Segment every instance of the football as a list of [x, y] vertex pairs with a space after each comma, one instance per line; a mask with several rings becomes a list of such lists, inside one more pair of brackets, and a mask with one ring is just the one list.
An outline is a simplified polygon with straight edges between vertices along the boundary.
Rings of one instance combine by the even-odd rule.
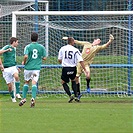
[[64, 37], [61, 39], [66, 40], [68, 39], [68, 37]]

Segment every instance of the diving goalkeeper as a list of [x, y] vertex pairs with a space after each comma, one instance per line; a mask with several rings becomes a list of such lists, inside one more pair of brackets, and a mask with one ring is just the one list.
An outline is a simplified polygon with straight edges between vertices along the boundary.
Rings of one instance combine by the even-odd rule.
[[[91, 65], [93, 61], [96, 54], [97, 53], [102, 50], [107, 48], [111, 43], [114, 39], [113, 35], [110, 34], [109, 39], [109, 40], [106, 44], [100, 45], [98, 45], [102, 42], [101, 41], [99, 38], [95, 39], [94, 40], [92, 43], [85, 41], [81, 41], [75, 40], [75, 44], [77, 44], [83, 46], [82, 54], [82, 58], [83, 58], [86, 70], [89, 72], [86, 76], [87, 87], [87, 91], [89, 94], [90, 90], [90, 78], [91, 80], [90, 75], [90, 63]], [[76, 81], [77, 87], [78, 99], [79, 97], [79, 100], [82, 95], [80, 93], [80, 85], [79, 78], [83, 72], [84, 72], [82, 67], [81, 67], [80, 63], [77, 64], [77, 68]], [[67, 37], [64, 37], [61, 39], [66, 40], [67, 40]]]

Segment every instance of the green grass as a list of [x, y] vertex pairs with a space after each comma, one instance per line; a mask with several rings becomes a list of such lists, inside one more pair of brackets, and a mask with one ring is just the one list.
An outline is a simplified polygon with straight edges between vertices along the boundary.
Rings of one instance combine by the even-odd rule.
[[18, 105], [19, 101], [16, 103], [12, 103], [8, 95], [0, 95], [0, 133], [133, 133], [133, 122], [132, 97], [122, 97], [124, 98], [112, 97], [108, 98], [102, 97], [95, 97], [83, 96], [80, 103], [72, 102], [74, 103], [67, 103], [68, 99], [67, 95], [46, 95], [38, 96], [36, 100], [36, 104], [35, 108], [30, 108], [30, 97], [28, 97], [27, 101], [24, 106], [20, 107]]

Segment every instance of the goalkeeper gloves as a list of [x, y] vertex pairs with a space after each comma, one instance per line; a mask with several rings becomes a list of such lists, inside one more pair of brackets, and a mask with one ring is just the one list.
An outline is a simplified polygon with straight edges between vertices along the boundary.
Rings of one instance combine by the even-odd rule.
[[111, 33], [109, 36], [109, 40], [112, 42], [114, 39], [114, 37]]

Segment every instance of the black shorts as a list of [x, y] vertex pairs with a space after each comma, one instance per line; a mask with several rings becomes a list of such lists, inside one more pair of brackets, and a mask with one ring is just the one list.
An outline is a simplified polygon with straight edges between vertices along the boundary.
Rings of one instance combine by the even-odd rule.
[[64, 82], [68, 83], [69, 81], [69, 79], [74, 80], [75, 79], [77, 70], [76, 67], [63, 67], [62, 69], [62, 73], [61, 78]]

